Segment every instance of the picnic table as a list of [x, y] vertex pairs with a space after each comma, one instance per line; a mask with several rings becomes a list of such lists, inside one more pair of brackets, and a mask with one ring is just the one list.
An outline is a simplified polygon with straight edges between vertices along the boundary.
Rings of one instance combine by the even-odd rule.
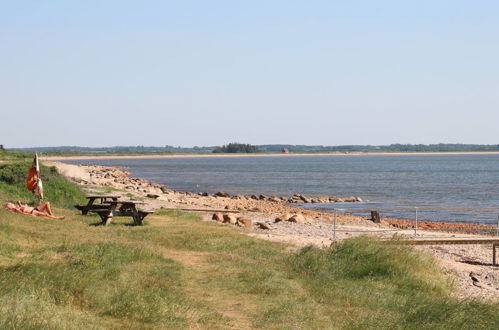
[[107, 200], [102, 203], [99, 208], [95, 208], [89, 211], [99, 214], [102, 220], [102, 225], [107, 225], [111, 223], [113, 217], [120, 216], [129, 216], [133, 218], [135, 225], [143, 225], [143, 219], [148, 215], [154, 213], [153, 211], [149, 211], [139, 210], [137, 206], [145, 203], [141, 201], [121, 200]]
[[[75, 207], [81, 211], [82, 211], [82, 215], [87, 215], [89, 211], [96, 209], [101, 209], [103, 206], [103, 204], [109, 201], [118, 201], [118, 199], [122, 196], [116, 195], [97, 195], [93, 196], [87, 196], [88, 201], [87, 205], [75, 205]], [[100, 204], [94, 204], [95, 200], [100, 200]]]

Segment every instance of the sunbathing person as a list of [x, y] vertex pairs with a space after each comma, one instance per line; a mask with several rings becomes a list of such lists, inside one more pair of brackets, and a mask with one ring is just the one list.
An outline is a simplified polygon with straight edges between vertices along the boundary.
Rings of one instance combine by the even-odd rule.
[[56, 219], [64, 219], [64, 216], [55, 216], [53, 213], [49, 202], [45, 202], [41, 204], [36, 207], [31, 207], [27, 204], [23, 204], [19, 201], [17, 201], [17, 206], [12, 203], [7, 203], [6, 208], [10, 211], [28, 215], [46, 217]]

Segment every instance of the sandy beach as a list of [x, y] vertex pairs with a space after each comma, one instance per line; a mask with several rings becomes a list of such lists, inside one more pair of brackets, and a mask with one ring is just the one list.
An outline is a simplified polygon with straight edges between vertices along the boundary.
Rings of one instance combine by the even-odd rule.
[[81, 156], [45, 156], [39, 157], [43, 160], [50, 161], [77, 160], [117, 159], [143, 159], [184, 158], [214, 158], [237, 157], [331, 157], [354, 156], [421, 156], [444, 155], [497, 155], [499, 152], [414, 152], [402, 153], [398, 152], [390, 153], [371, 153], [367, 152], [365, 153], [291, 153], [287, 154], [281, 153], [261, 153], [245, 154], [241, 153], [233, 154], [182, 154], [160, 155], [103, 155]]
[[[249, 228], [242, 228], [244, 233], [262, 239], [287, 243], [297, 248], [312, 244], [321, 247], [327, 247], [340, 240], [361, 235], [368, 235], [384, 239], [397, 238], [411, 239], [436, 238], [458, 239], [462, 238], [481, 237], [476, 235], [438, 231], [438, 223], [430, 224], [415, 232], [410, 221], [402, 219], [382, 219], [380, 223], [375, 223], [366, 217], [347, 215], [338, 215], [334, 224], [334, 214], [323, 212], [303, 209], [276, 197], [267, 197], [261, 200], [253, 197], [240, 195], [233, 196], [202, 194], [174, 191], [164, 186], [138, 178], [120, 168], [83, 165], [72, 165], [47, 160], [46, 165], [54, 166], [65, 176], [82, 186], [83, 190], [90, 194], [105, 190], [136, 199], [144, 199], [148, 202], [145, 207], [151, 210], [163, 208], [172, 209], [194, 210], [201, 215], [205, 221], [212, 221], [216, 214], [221, 218], [220, 225], [241, 225], [238, 219], [249, 219], [253, 225]], [[417, 247], [417, 249], [431, 253], [436, 257], [460, 290], [458, 294], [463, 297], [471, 296], [492, 299], [499, 299], [499, 267], [492, 267], [492, 248], [488, 245], [435, 245]], [[189, 157], [181, 154], [167, 157]], [[208, 157], [225, 157], [210, 154]], [[441, 226], [450, 226], [453, 224], [444, 224]], [[296, 220], [291, 220], [296, 215]]]

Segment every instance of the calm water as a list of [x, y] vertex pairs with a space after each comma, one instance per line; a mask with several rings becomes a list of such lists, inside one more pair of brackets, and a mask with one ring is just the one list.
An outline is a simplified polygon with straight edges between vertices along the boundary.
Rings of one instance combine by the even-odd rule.
[[[334, 207], [349, 208], [412, 208], [408, 210], [392, 210], [382, 211], [382, 216], [414, 218], [414, 207], [420, 207], [419, 218], [437, 221], [457, 221], [491, 223], [496, 223], [499, 211], [499, 155], [430, 155], [380, 156], [366, 155], [359, 156], [258, 157], [222, 158], [133, 159], [78, 161], [67, 161], [74, 164], [93, 164], [128, 167], [134, 175], [164, 184], [175, 190], [198, 192], [208, 192], [225, 191], [232, 194], [259, 194], [289, 196], [295, 193], [315, 195], [359, 196], [369, 202], [356, 204], [322, 204], [306, 205], [306, 207], [329, 209]], [[498, 208], [493, 210], [433, 210], [437, 208]]]

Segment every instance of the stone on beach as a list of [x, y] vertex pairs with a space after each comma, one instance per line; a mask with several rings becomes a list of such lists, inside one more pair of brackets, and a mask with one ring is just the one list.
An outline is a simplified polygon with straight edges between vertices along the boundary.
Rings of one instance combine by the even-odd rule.
[[288, 221], [292, 216], [291, 214], [287, 213], [285, 214], [284, 214], [280, 216], [275, 219], [275, 222]]
[[258, 223], [259, 228], [262, 229], [266, 230], [270, 230], [273, 228], [270, 225], [270, 224], [263, 222], [259, 222], [261, 223]]
[[297, 214], [288, 219], [291, 222], [295, 222], [293, 223], [301, 224], [305, 223], [306, 219], [303, 215], [304, 214]]
[[244, 227], [247, 228], [252, 228], [253, 224], [252, 225], [252, 220], [247, 218], [241, 218], [239, 219], [238, 220], [238, 224], [239, 224]]
[[237, 215], [233, 214], [227, 214], [223, 215], [223, 222], [225, 223], [229, 223], [235, 225], [237, 223], [238, 217]]
[[224, 217], [222, 213], [216, 212], [218, 213], [214, 213], [212, 217], [212, 220], [214, 220], [218, 222], [222, 222], [224, 221]]

